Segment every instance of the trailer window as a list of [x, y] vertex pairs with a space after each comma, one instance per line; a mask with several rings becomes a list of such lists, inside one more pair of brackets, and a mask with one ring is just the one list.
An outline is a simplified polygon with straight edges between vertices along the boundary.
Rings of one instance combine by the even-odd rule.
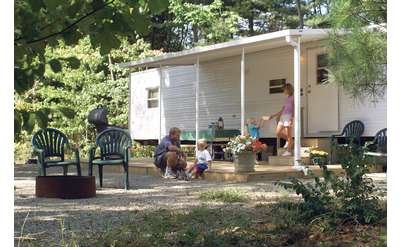
[[286, 83], [286, 79], [274, 79], [269, 81], [269, 93], [272, 94], [283, 93], [283, 88]]
[[328, 58], [327, 54], [319, 54], [317, 57], [317, 84], [323, 84], [328, 82], [328, 72], [327, 68], [328, 64]]
[[150, 88], [148, 89], [147, 106], [149, 108], [154, 108], [158, 107], [159, 101], [159, 88]]

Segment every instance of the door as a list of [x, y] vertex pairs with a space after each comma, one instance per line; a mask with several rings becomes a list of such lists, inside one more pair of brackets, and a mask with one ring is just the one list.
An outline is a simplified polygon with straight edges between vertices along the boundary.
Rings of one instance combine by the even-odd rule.
[[308, 112], [307, 123], [308, 135], [321, 136], [326, 135], [332, 132], [337, 132], [339, 127], [339, 116], [338, 93], [338, 88], [336, 84], [328, 81], [328, 71], [326, 70], [327, 62], [327, 55], [323, 48], [313, 48], [307, 50], [307, 107]]

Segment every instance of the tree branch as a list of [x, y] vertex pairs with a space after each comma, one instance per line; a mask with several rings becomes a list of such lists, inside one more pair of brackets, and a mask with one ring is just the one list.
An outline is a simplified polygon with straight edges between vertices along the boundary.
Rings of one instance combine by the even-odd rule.
[[[87, 13], [60, 31], [55, 33], [50, 34], [40, 38], [28, 41], [27, 40], [27, 44], [31, 44], [42, 41], [47, 39], [61, 34], [67, 31], [76, 25], [83, 20], [90, 16], [94, 14], [105, 7], [113, 2], [114, 0], [109, 1], [111, 2], [107, 2], [103, 5]], [[20, 39], [14, 40], [17, 41], [23, 38], [18, 38]]]

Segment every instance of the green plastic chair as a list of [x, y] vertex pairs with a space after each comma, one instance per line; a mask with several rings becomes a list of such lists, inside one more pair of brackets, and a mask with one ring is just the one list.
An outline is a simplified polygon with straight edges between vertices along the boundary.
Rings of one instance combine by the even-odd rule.
[[[59, 166], [63, 167], [63, 175], [67, 177], [68, 170], [68, 166], [76, 166], [78, 176], [81, 176], [81, 170], [80, 163], [79, 150], [70, 146], [68, 139], [65, 134], [58, 130], [53, 128], [48, 128], [44, 129], [41, 129], [33, 135], [32, 140], [32, 144], [34, 152], [38, 157], [38, 172], [40, 176], [46, 176], [46, 169], [50, 167], [57, 167]], [[64, 152], [66, 148], [72, 150], [75, 154], [75, 160], [64, 160]]]
[[[337, 135], [333, 135], [332, 134], [330, 143], [331, 149], [330, 162], [332, 165], [333, 161], [333, 149], [341, 146], [346, 146], [350, 144], [351, 143], [355, 144], [359, 146], [361, 145], [361, 137], [363, 133], [365, 128], [363, 123], [359, 120], [353, 120], [345, 125], [341, 134]], [[344, 138], [345, 143], [343, 144], [337, 144], [337, 138], [340, 137]]]
[[[103, 166], [108, 165], [122, 165], [124, 169], [125, 181], [125, 189], [128, 190], [129, 188], [129, 174], [128, 170], [129, 154], [129, 150], [131, 147], [131, 139], [129, 134], [126, 130], [119, 128], [108, 128], [100, 133], [96, 138], [96, 146], [92, 146], [89, 150], [89, 169], [88, 173], [90, 177], [93, 173], [93, 166], [96, 165], [98, 166], [98, 170], [100, 187], [104, 186], [103, 185]], [[97, 147], [101, 148], [100, 149], [100, 157], [95, 157]]]

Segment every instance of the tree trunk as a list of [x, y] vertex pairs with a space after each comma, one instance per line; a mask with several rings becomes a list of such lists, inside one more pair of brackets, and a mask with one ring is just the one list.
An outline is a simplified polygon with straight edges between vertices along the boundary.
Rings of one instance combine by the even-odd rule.
[[196, 43], [198, 42], [199, 38], [198, 32], [198, 28], [195, 26], [193, 26], [192, 30], [193, 28], [193, 42]]
[[248, 25], [250, 36], [254, 34], [254, 18], [253, 16], [248, 18], [249, 23]]
[[299, 22], [299, 28], [302, 29], [303, 29], [304, 25], [304, 21], [303, 16], [301, 10], [301, 4], [300, 0], [296, 0], [297, 12], [298, 12]]
[[109, 55], [108, 53], [109, 67], [111, 78], [111, 80], [114, 81], [115, 79], [114, 74], [112, 68], [112, 61], [110, 53]]

